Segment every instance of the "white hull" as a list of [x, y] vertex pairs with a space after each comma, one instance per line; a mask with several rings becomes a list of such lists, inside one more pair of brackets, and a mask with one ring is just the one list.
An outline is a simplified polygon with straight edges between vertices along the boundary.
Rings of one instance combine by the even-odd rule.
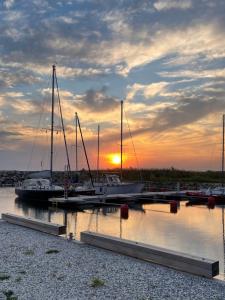
[[94, 183], [95, 193], [98, 194], [103, 194], [107, 195], [114, 194], [122, 194], [137, 193], [141, 193], [144, 187], [144, 184], [140, 183], [127, 183], [109, 186], [108, 185], [100, 184], [96, 183], [95, 185]]

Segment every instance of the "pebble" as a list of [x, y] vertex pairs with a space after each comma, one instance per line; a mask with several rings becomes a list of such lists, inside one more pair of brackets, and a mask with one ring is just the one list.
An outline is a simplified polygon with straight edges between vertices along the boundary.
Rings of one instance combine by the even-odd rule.
[[[15, 299], [28, 300], [59, 300], [66, 299], [70, 300], [83, 299], [95, 299], [102, 300], [108, 299], [135, 300], [170, 299], [218, 299], [225, 299], [225, 282], [220, 280], [203, 278], [139, 260], [108, 251], [72, 241], [69, 241], [64, 238], [50, 235], [19, 226], [13, 225], [0, 220], [0, 275], [5, 275], [10, 276], [9, 279], [0, 280], [0, 299], [6, 299], [5, 293], [12, 290]], [[95, 278], [99, 279], [102, 284], [94, 287], [92, 285]], [[60, 252], [47, 254], [47, 250], [57, 250]]]

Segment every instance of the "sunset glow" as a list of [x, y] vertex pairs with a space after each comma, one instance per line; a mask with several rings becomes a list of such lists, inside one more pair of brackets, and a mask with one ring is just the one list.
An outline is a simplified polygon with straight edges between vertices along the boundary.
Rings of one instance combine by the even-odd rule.
[[110, 154], [109, 156], [110, 162], [111, 164], [116, 165], [120, 165], [121, 161], [120, 154]]
[[[74, 145], [75, 141], [74, 114], [78, 113], [92, 170], [96, 168], [97, 144], [97, 126], [100, 125], [100, 168], [112, 168], [120, 165], [120, 100], [124, 101], [123, 149], [127, 154], [127, 159], [123, 154], [123, 167], [160, 168], [172, 168], [202, 170], [219, 170], [221, 165], [222, 114], [225, 113], [225, 1], [164, 0], [142, 1], [137, 6], [136, 1], [105, 1], [104, 5], [99, 5], [98, 1], [56, 1], [24, 1], [4, 0], [2, 3], [0, 29], [1, 35], [0, 84], [1, 88], [0, 95], [0, 169], [17, 169], [24, 170], [30, 161], [29, 169], [40, 170], [40, 162], [46, 160], [45, 168], [49, 168], [50, 146], [50, 132], [44, 133], [42, 128], [50, 128], [51, 114], [51, 80], [52, 64], [56, 64], [56, 69], [64, 123], [71, 165], [75, 168]], [[65, 149], [62, 134], [57, 134], [54, 130], [54, 169], [63, 170], [66, 163]], [[79, 135], [79, 169], [87, 168], [81, 140]], [[55, 106], [55, 129], [61, 126], [59, 109]], [[129, 141], [132, 133], [133, 142]]]

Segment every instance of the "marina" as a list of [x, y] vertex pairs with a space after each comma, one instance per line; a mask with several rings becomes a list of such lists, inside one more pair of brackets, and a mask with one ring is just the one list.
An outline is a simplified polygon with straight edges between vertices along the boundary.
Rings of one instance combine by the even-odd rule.
[[111, 1], [61, 1], [37, 0], [25, 1], [3, 0], [1, 7], [0, 30], [1, 34], [0, 63], [0, 300], [177, 300], [225, 300], [225, 25], [225, 1], [195, 0]]
[[[220, 265], [220, 274], [219, 278], [223, 279], [224, 267], [224, 211], [223, 207], [215, 206], [213, 210], [204, 205], [186, 206], [187, 200], [181, 201], [177, 208], [176, 214], [171, 210], [170, 201], [162, 202], [137, 203], [133, 202], [128, 204], [128, 214], [126, 218], [121, 217], [121, 203], [99, 203], [80, 205], [76, 207], [61, 208], [51, 204], [47, 207], [38, 206], [15, 199], [13, 188], [2, 188], [0, 200], [0, 212], [14, 214], [59, 224], [66, 226], [66, 232], [65, 236], [71, 236], [75, 240], [80, 240], [80, 233], [83, 231], [90, 231], [130, 240], [185, 253], [192, 255], [218, 260]], [[171, 196], [171, 192], [161, 192], [160, 195]], [[155, 195], [155, 192], [151, 192], [150, 195]]]

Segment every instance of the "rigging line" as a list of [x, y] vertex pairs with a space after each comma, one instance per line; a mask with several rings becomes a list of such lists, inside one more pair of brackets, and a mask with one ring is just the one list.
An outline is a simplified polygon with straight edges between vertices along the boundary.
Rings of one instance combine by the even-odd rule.
[[54, 155], [54, 161], [57, 161], [58, 156], [60, 156], [60, 149], [58, 148], [56, 148], [57, 144], [60, 144], [61, 140], [61, 131], [59, 131], [59, 135], [56, 135], [55, 140], [55, 144], [56, 146], [55, 145], [53, 153]]
[[[48, 152], [48, 149], [44, 148], [42, 154], [41, 158], [42, 164], [44, 162]], [[46, 145], [50, 144], [49, 143], [49, 138], [47, 133], [46, 135]]]
[[63, 117], [62, 113], [61, 102], [60, 98], [59, 93], [58, 83], [56, 73], [55, 74], [56, 86], [57, 90], [58, 100], [60, 113], [62, 128], [63, 132], [64, 142], [66, 150], [67, 163], [68, 167], [68, 171], [71, 172], [69, 157], [68, 149], [67, 144], [65, 132]]
[[130, 128], [127, 117], [126, 111], [124, 110], [125, 117], [126, 119], [127, 125], [129, 132], [129, 134], [131, 139], [134, 152], [134, 153], [136, 160], [137, 167], [139, 171], [140, 177], [141, 182], [143, 179], [142, 173], [140, 167], [139, 168], [139, 163], [135, 147], [133, 140], [133, 139]]
[[[30, 168], [31, 163], [33, 156], [34, 149], [36, 145], [37, 137], [37, 132], [39, 131], [40, 127], [41, 120], [43, 116], [45, 107], [45, 99], [43, 98], [41, 106], [41, 111], [38, 121], [38, 127], [36, 129], [36, 133], [34, 135], [32, 143], [32, 147], [30, 157], [28, 161], [26, 170], [28, 171]], [[50, 84], [50, 78], [52, 77], [49, 77], [47, 88], [49, 88]]]

